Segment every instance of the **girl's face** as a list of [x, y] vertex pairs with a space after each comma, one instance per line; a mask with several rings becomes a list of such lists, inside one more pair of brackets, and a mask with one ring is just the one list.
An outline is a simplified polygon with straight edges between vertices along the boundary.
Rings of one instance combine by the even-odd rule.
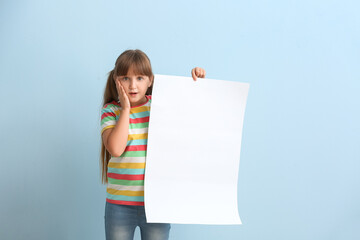
[[136, 75], [133, 70], [132, 66], [128, 71], [127, 75], [123, 76], [117, 76], [115, 80], [116, 81], [120, 81], [120, 82], [126, 93], [129, 99], [131, 106], [135, 106], [140, 105], [146, 103], [147, 99], [145, 96], [147, 89], [151, 86], [152, 82], [152, 81], [148, 76], [142, 75]]

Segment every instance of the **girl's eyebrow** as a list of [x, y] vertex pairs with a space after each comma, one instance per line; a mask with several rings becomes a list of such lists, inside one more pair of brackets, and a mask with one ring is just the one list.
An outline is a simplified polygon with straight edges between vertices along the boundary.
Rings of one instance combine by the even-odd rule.
[[[133, 76], [138, 77], [144, 77], [147, 75], [140, 74], [136, 74]], [[123, 77], [130, 77], [127, 75], [123, 75], [119, 77], [125, 78]]]

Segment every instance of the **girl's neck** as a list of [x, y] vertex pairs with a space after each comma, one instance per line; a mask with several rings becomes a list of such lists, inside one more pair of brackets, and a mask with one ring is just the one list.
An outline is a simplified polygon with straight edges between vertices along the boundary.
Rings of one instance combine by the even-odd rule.
[[137, 103], [131, 104], [133, 103], [130, 103], [131, 107], [135, 107], [138, 106], [145, 104], [148, 100], [149, 99], [145, 96], [147, 95], [144, 95], [143, 101]]

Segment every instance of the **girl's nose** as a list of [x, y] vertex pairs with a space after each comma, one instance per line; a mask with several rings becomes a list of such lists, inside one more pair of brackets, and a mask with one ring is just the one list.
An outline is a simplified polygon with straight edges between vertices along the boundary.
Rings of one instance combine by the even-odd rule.
[[131, 80], [130, 83], [130, 88], [133, 89], [136, 87], [136, 83], [135, 80]]

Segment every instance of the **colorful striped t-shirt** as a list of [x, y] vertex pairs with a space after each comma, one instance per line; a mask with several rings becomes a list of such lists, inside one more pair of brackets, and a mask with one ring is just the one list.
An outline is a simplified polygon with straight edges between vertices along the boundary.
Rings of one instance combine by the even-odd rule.
[[[144, 179], [146, 155], [147, 149], [148, 130], [151, 101], [151, 95], [146, 95], [147, 99], [147, 102], [138, 106], [131, 107], [129, 121], [129, 133], [126, 148], [120, 157], [111, 157], [108, 164], [108, 172], [107, 176], [108, 180], [107, 189], [107, 196], [106, 201], [114, 204], [131, 205], [144, 205]], [[113, 101], [104, 105], [101, 111], [101, 134], [107, 129], [115, 127], [120, 115], [120, 104], [115, 101]]]

